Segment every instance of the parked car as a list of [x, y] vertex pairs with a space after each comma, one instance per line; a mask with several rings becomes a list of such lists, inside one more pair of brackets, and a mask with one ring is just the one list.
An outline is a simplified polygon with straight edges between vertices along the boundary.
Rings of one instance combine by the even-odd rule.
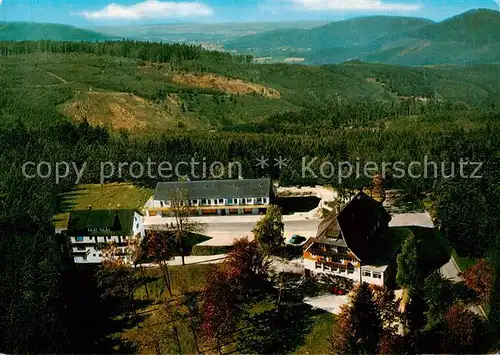
[[306, 238], [302, 236], [295, 234], [287, 241], [291, 244], [298, 245], [299, 245], [306, 241]]
[[344, 295], [348, 294], [348, 291], [336, 286], [332, 286], [328, 288], [329, 292], [330, 292], [337, 295]]

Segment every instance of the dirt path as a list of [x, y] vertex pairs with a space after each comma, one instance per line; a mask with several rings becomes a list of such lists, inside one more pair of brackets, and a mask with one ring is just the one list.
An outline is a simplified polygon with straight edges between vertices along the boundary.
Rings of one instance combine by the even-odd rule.
[[53, 77], [59, 80], [63, 83], [65, 84], [69, 83], [68, 81], [61, 77], [49, 71], [47, 71], [47, 75], [48, 74]]

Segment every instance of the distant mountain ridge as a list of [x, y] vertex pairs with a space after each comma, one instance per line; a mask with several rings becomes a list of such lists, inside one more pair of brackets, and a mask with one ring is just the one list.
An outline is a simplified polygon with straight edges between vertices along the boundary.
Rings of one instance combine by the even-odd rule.
[[120, 37], [106, 35], [92, 30], [83, 29], [68, 25], [45, 23], [15, 22], [9, 22], [5, 23], [0, 23], [0, 41], [43, 40], [76, 41], [87, 41], [91, 42], [118, 39]]
[[469, 11], [436, 24], [430, 25], [415, 32], [414, 36], [430, 40], [443, 41], [451, 41], [464, 42], [474, 44], [488, 44], [500, 42], [500, 11], [496, 11], [484, 9], [478, 9]]
[[345, 20], [310, 29], [281, 29], [243, 37], [237, 39], [226, 44], [226, 48], [239, 50], [257, 48], [260, 46], [265, 46], [269, 48], [278, 48], [288, 46], [319, 49], [338, 47], [355, 47], [369, 44], [373, 41], [398, 31], [407, 31], [422, 28], [434, 22], [426, 19], [405, 17], [377, 16], [370, 16]]
[[226, 45], [227, 49], [250, 53], [256, 56], [280, 56], [303, 57], [307, 64], [322, 64], [337, 63], [354, 59], [372, 62], [407, 65], [467, 64], [476, 63], [500, 63], [500, 12], [486, 9], [478, 9], [469, 11], [438, 23], [426, 19], [407, 17], [377, 16], [365, 17], [336, 22], [308, 30], [283, 30], [266, 32], [233, 40]]
[[359, 17], [326, 24], [319, 21], [303, 21], [272, 23], [191, 24], [108, 27], [95, 30], [83, 29], [67, 25], [20, 22], [16, 22], [0, 24], [0, 41], [38, 40], [43, 39], [66, 41], [95, 41], [118, 40], [126, 38], [142, 41], [181, 42], [210, 44], [204, 48], [219, 50], [230, 50], [242, 54], [251, 54], [261, 62], [299, 62], [318, 65], [339, 63], [354, 60], [377, 63], [417, 66], [452, 64], [456, 65], [500, 63], [500, 11], [477, 8], [440, 22], [414, 17], [380, 16]]

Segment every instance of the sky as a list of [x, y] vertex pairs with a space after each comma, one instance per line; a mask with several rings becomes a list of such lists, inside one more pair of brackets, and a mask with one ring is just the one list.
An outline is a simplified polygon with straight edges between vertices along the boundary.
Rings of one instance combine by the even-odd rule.
[[397, 15], [423, 17], [440, 21], [474, 8], [500, 9], [500, 0], [0, 0], [0, 21], [22, 21], [60, 23], [83, 27], [97, 27], [111, 25], [130, 25], [172, 23], [254, 22], [301, 20], [326, 20], [335, 21], [357, 16], [376, 15]]

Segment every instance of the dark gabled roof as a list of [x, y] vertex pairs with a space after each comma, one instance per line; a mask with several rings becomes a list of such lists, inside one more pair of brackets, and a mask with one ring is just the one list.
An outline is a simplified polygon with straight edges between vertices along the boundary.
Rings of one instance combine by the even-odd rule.
[[320, 223], [318, 227], [317, 238], [332, 238], [336, 239], [341, 236], [341, 232], [340, 227], [337, 220], [337, 213], [333, 212], [328, 214], [326, 218]]
[[390, 216], [380, 203], [370, 197], [363, 192], [360, 192], [346, 205], [342, 208], [338, 214], [335, 212], [330, 213], [321, 223], [318, 228], [318, 234], [314, 241], [323, 244], [339, 246], [346, 246], [360, 259], [364, 261], [369, 261], [373, 257], [377, 250], [377, 246], [371, 246], [367, 245], [369, 236], [376, 224], [380, 221], [387, 224], [391, 218]]
[[[70, 214], [67, 232], [69, 236], [104, 236], [117, 235], [130, 236], [133, 232], [134, 213], [137, 211], [130, 209], [123, 209], [121, 210], [76, 210], [71, 212]], [[89, 231], [90, 228], [98, 230]]]
[[385, 224], [389, 223], [391, 216], [380, 203], [370, 197], [363, 192], [360, 192], [344, 207], [337, 217], [338, 222], [341, 229], [344, 239], [351, 250], [356, 256], [365, 262], [368, 262], [376, 257], [378, 245], [370, 243], [376, 243], [376, 240], [368, 240], [372, 235], [374, 227], [380, 222]]
[[198, 181], [176, 182], [161, 182], [156, 185], [154, 200], [168, 200], [172, 192], [176, 190], [182, 190], [186, 192], [188, 199], [204, 199], [227, 198], [269, 197], [271, 190], [271, 179], [241, 179], [237, 180], [212, 180]]

